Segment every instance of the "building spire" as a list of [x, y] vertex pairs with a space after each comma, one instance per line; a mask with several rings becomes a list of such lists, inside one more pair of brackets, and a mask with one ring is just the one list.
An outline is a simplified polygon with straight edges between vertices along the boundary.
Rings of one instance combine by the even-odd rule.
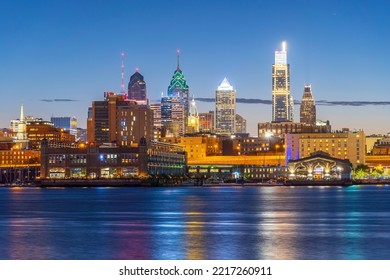
[[180, 70], [180, 49], [177, 49], [177, 70]]
[[123, 50], [121, 53], [122, 60], [121, 71], [121, 93], [123, 94], [127, 93], [125, 92], [124, 77], [124, 71], [125, 67], [124, 64], [124, 60], [125, 54]]

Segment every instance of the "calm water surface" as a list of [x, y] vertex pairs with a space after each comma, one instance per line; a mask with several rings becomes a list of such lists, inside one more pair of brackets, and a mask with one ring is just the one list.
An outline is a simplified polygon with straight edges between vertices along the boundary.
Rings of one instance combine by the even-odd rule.
[[16, 189], [0, 188], [0, 259], [290, 259], [390, 259], [390, 186], [379, 187], [373, 186], [340, 188], [276, 187], [230, 187], [141, 188]]

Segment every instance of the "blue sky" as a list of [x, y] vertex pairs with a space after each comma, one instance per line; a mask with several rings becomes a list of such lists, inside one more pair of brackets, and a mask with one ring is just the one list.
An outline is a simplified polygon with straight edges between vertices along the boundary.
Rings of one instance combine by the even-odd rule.
[[[0, 93], [2, 97], [0, 116], [0, 127], [8, 127], [10, 119], [18, 117], [19, 105], [24, 102], [26, 114], [45, 118], [74, 115], [78, 118], [81, 127], [85, 127], [87, 110], [93, 100], [101, 100], [104, 91], [120, 91], [121, 65], [120, 51], [125, 50], [126, 84], [137, 66], [145, 77], [149, 98], [154, 101], [166, 90], [176, 65], [176, 49], [181, 48], [181, 67], [186, 77], [192, 94], [199, 97], [214, 97], [216, 88], [225, 76], [237, 90], [237, 97], [248, 98], [271, 99], [271, 71], [275, 51], [285, 39], [288, 44], [288, 60], [291, 70], [291, 93], [298, 101], [302, 97], [304, 83], [311, 83], [315, 99], [333, 101], [390, 101], [389, 95], [390, 59], [387, 49], [390, 44], [389, 19], [390, 2], [386, 1], [221, 1], [147, 1], [34, 1], [0, 0]], [[346, 127], [353, 129], [363, 129], [368, 133], [386, 133], [390, 131], [387, 120], [389, 116], [389, 105], [363, 106], [317, 106], [317, 118], [330, 121], [334, 129]], [[255, 104], [238, 104], [238, 113], [248, 119], [248, 130], [256, 135], [256, 123], [271, 120], [271, 106]], [[203, 111], [214, 108], [212, 103], [198, 102], [198, 110]], [[72, 99], [76, 102], [44, 102], [40, 99]], [[295, 120], [299, 121], [299, 106], [295, 107]]]

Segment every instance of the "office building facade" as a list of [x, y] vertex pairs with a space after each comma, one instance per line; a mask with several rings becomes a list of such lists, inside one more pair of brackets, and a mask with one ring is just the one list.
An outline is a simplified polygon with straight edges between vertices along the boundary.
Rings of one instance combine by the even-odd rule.
[[215, 106], [215, 133], [222, 135], [230, 135], [235, 134], [236, 130], [236, 90], [230, 84], [226, 77], [218, 87], [216, 91]]
[[293, 122], [294, 116], [294, 109], [293, 98], [290, 93], [290, 66], [287, 62], [287, 57], [286, 42], [282, 42], [282, 51], [275, 51], [275, 62], [272, 66], [272, 122]]

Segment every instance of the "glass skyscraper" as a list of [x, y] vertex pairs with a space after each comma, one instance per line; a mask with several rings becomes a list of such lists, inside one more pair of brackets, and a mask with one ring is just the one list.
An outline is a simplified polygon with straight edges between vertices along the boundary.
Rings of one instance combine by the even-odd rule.
[[282, 42], [282, 51], [275, 51], [275, 62], [272, 66], [272, 101], [273, 105], [272, 110], [272, 122], [293, 122], [294, 109], [293, 104], [293, 98], [290, 94], [290, 68], [287, 62], [287, 57], [286, 42]]
[[185, 128], [187, 124], [189, 113], [189, 88], [186, 82], [186, 80], [182, 71], [179, 64], [179, 52], [178, 50], [177, 64], [177, 68], [174, 72], [172, 79], [168, 87], [167, 96], [162, 97], [161, 102], [161, 119], [163, 128], [169, 133], [169, 132], [176, 136], [181, 136], [185, 134]]
[[146, 85], [144, 79], [144, 77], [138, 72], [137, 68], [136, 71], [130, 78], [130, 80], [128, 86], [128, 99], [130, 100], [145, 101], [147, 100], [146, 89]]

